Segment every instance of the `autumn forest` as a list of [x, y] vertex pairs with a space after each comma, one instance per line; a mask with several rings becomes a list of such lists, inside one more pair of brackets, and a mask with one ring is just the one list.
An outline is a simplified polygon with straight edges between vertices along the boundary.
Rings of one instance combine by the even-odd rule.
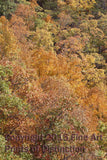
[[107, 76], [107, 0], [0, 0], [0, 160], [107, 160]]

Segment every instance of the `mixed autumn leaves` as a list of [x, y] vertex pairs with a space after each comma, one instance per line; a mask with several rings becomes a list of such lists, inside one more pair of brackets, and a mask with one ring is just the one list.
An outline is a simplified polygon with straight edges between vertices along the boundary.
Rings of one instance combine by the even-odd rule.
[[[96, 4], [94, 0], [84, 3], [84, 1], [78, 2], [80, 1], [56, 1], [48, 4], [48, 1], [37, 1], [33, 0], [29, 3], [24, 1], [19, 4], [9, 20], [5, 16], [1, 16], [0, 21], [0, 118], [1, 126], [0, 124], [1, 144], [4, 142], [12, 146], [17, 146], [28, 145], [29, 147], [34, 146], [35, 142], [29, 142], [26, 144], [14, 141], [5, 142], [3, 138], [7, 135], [34, 135], [43, 133], [45, 136], [49, 133], [61, 134], [66, 133], [70, 135], [74, 130], [74, 133], [90, 135], [94, 133], [98, 134], [100, 129], [101, 134], [105, 136], [105, 132], [106, 112], [106, 75], [107, 47], [106, 49], [107, 41], [107, 33], [106, 24], [105, 26], [107, 14], [99, 13], [97, 15], [97, 19], [90, 13], [95, 13], [91, 8]], [[14, 159], [43, 159], [47, 160], [56, 159], [61, 159], [61, 155], [58, 153], [49, 154], [48, 152], [43, 155], [42, 151], [33, 153], [28, 152], [26, 156], [24, 155], [1, 152], [1, 159], [7, 159], [11, 157]], [[105, 142], [87, 142], [83, 144], [87, 148], [87, 153], [82, 155], [84, 159], [87, 158], [91, 160], [92, 158], [97, 159], [95, 152], [98, 148], [98, 146], [102, 146], [102, 152], [105, 153]], [[73, 160], [80, 159], [80, 155], [76, 153], [72, 153]], [[49, 142], [45, 141], [37, 141], [38, 146], [49, 143]], [[53, 145], [57, 144], [58, 145], [64, 146], [63, 142], [56, 142], [52, 141]], [[56, 11], [58, 11], [57, 16], [52, 6], [55, 2], [56, 7], [57, 5]], [[77, 141], [75, 145], [83, 145]], [[104, 158], [105, 154], [103, 154], [100, 158]], [[66, 145], [70, 145], [70, 141], [69, 143]], [[103, 128], [98, 129], [103, 126]]]

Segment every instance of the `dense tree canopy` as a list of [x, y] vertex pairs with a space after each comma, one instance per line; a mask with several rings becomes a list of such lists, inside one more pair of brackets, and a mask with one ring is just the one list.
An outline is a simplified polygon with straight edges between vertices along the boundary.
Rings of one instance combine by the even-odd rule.
[[[61, 160], [67, 157], [76, 160], [88, 159], [89, 160], [106, 160], [107, 129], [107, 125], [106, 121], [107, 117], [106, 109], [107, 103], [107, 22], [107, 4], [106, 0], [4, 0], [6, 1], [1, 0], [0, 3], [0, 160], [8, 160], [12, 159], [17, 160]], [[85, 148], [85, 153], [77, 148], [72, 151], [68, 151], [70, 146]], [[54, 148], [55, 147], [64, 148], [62, 152]], [[77, 140], [73, 140], [73, 133], [77, 136]], [[86, 136], [86, 139], [81, 140], [82, 136]]]

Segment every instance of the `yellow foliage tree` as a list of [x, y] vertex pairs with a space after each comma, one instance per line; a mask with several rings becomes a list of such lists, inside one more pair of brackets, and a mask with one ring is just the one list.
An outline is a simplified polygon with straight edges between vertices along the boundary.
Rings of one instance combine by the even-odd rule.
[[95, 0], [66, 0], [66, 3], [72, 7], [72, 9], [79, 11], [82, 10], [87, 10], [93, 7], [94, 4], [96, 3]]
[[41, 48], [42, 47], [46, 49], [47, 50], [51, 50], [52, 52], [53, 48], [53, 44], [51, 32], [49, 32], [49, 31], [45, 29], [41, 29], [37, 28], [36, 33], [35, 31], [33, 40], [36, 48], [39, 48], [37, 47]]
[[0, 18], [0, 50], [1, 54], [0, 55], [1, 57], [5, 56], [11, 58], [12, 58], [17, 55], [18, 51], [19, 52], [18, 50], [17, 41], [12, 31], [9, 27], [9, 23], [7, 19], [3, 16]]

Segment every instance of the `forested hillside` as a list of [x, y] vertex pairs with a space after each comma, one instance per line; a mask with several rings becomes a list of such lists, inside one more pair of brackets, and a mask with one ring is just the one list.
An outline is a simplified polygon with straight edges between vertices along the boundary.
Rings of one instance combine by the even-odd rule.
[[0, 160], [83, 160], [107, 160], [107, 91], [107, 0], [0, 0]]

